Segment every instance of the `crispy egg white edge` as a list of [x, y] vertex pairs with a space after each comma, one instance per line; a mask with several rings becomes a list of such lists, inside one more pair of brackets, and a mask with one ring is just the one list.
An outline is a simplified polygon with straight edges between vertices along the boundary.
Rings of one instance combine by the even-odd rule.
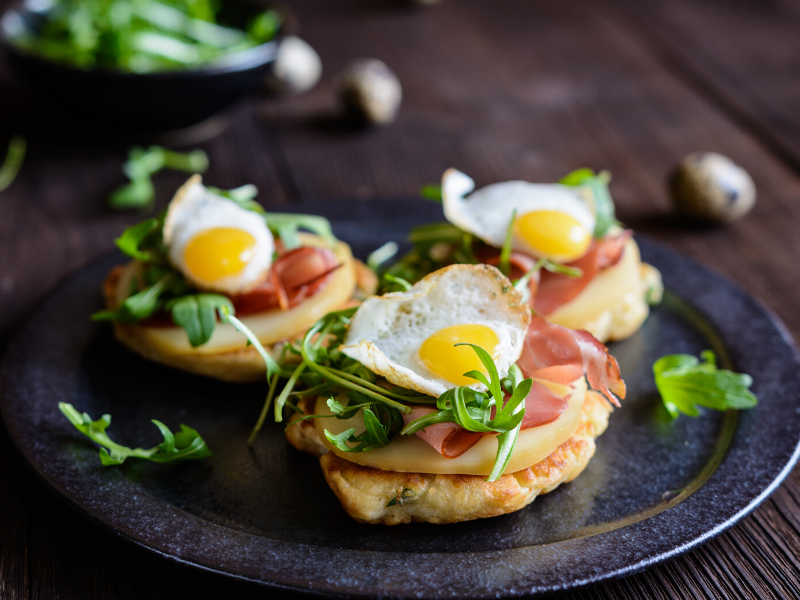
[[[346, 354], [396, 385], [431, 395], [437, 396], [456, 385], [432, 372], [419, 361], [418, 350], [423, 341], [435, 332], [452, 325], [477, 323], [488, 326], [497, 334], [499, 342], [493, 356], [501, 377], [505, 376], [521, 354], [530, 317], [528, 309], [517, 292], [503, 275], [493, 267], [485, 265], [453, 265], [424, 277], [408, 291], [370, 297], [359, 308], [352, 320], [342, 350]], [[495, 305], [486, 300], [493, 297], [499, 299], [504, 307], [498, 312], [507, 318], [503, 320], [497, 318], [498, 311], [490, 310]], [[476, 382], [471, 388], [485, 391], [485, 386]], [[476, 306], [476, 312], [464, 311], [465, 307]], [[412, 310], [415, 305], [426, 310]]]
[[[179, 189], [169, 207], [165, 220], [163, 238], [169, 248], [168, 255], [170, 262], [177, 268], [194, 284], [203, 289], [232, 293], [243, 291], [255, 285], [262, 280], [272, 263], [272, 256], [275, 249], [274, 239], [265, 222], [261, 216], [240, 207], [228, 200], [211, 192], [202, 184], [199, 176], [193, 176]], [[195, 279], [185, 266], [183, 255], [186, 246], [196, 234], [204, 230], [218, 227], [232, 227], [240, 229], [252, 235], [256, 241], [255, 254], [240, 273], [224, 277], [212, 282], [207, 282]]]
[[[538, 184], [521, 181], [511, 181], [492, 184], [473, 192], [475, 182], [466, 175], [454, 169], [450, 169], [442, 176], [442, 192], [444, 213], [447, 220], [464, 230], [475, 235], [488, 244], [500, 248], [504, 243], [512, 211], [516, 208], [518, 216], [538, 210], [555, 210], [571, 216], [591, 233], [594, 229], [595, 219], [579, 193], [575, 188], [558, 184]], [[512, 243], [512, 249], [527, 252], [531, 250], [522, 240], [514, 239]], [[507, 206], [509, 211], [498, 209]]]

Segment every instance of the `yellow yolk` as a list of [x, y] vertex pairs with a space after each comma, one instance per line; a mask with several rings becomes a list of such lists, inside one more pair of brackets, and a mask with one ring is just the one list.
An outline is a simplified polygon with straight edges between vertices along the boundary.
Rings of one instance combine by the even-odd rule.
[[227, 276], [234, 275], [240, 272], [252, 258], [256, 248], [256, 240], [252, 235], [240, 229], [223, 227], [209, 229], [199, 233], [192, 238], [187, 245], [184, 252], [184, 260], [186, 266], [196, 278], [203, 281], [212, 282]]
[[469, 343], [474, 344], [482, 348], [492, 356], [499, 341], [495, 332], [490, 328], [484, 325], [474, 324], [461, 324], [444, 328], [431, 335], [421, 345], [419, 351], [419, 357], [422, 364], [434, 373], [456, 385], [471, 385], [477, 383], [474, 379], [464, 377], [464, 373], [474, 370], [487, 374], [476, 352], [469, 346], [454, 346], [459, 343]]
[[517, 236], [526, 242], [537, 255], [546, 258], [567, 262], [577, 259], [586, 253], [591, 242], [591, 233], [573, 217], [558, 211], [543, 210], [528, 213], [517, 218], [514, 227]]

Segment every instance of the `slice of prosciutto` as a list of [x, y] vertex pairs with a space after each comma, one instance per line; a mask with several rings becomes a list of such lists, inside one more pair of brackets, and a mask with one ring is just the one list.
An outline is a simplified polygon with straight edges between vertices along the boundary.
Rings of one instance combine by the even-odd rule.
[[[582, 273], [580, 277], [574, 277], [541, 269], [531, 279], [528, 284], [530, 292], [530, 304], [539, 314], [548, 315], [580, 294], [597, 274], [604, 269], [614, 266], [621, 260], [626, 242], [634, 233], [630, 230], [625, 230], [617, 235], [605, 237], [599, 240], [593, 240], [585, 255], [567, 265], [580, 269]], [[515, 281], [535, 266], [536, 259], [524, 253], [512, 252], [509, 258], [510, 271], [509, 277]], [[482, 244], [475, 247], [475, 255], [479, 261], [496, 266], [499, 264], [500, 256], [496, 248]]]
[[546, 321], [540, 316], [534, 315], [531, 320], [522, 353], [517, 363], [524, 376], [561, 383], [570, 383], [585, 373], [591, 387], [602, 393], [615, 405], [620, 406], [617, 397], [624, 398], [626, 391], [625, 382], [621, 379], [618, 363], [605, 346], [587, 331], [575, 331]]
[[329, 275], [340, 266], [334, 253], [326, 248], [304, 246], [284, 253], [274, 262], [266, 279], [254, 289], [246, 293], [231, 296], [237, 315], [248, 315], [278, 308], [285, 310], [299, 304], [305, 299], [312, 296], [321, 290], [329, 280]]
[[626, 240], [632, 236], [632, 231], [626, 230], [618, 235], [593, 241], [588, 251], [583, 257], [569, 264], [569, 266], [581, 269], [582, 273], [581, 277], [570, 277], [564, 274], [542, 270], [536, 294], [532, 298], [532, 305], [539, 314], [547, 315], [576, 297], [602, 269], [616, 265], [622, 257]]
[[[525, 401], [525, 413], [521, 426], [523, 430], [548, 424], [556, 420], [567, 409], [569, 396], [561, 397], [551, 391], [541, 382], [548, 381], [565, 385], [570, 384], [585, 374], [592, 388], [604, 394], [610, 401], [619, 406], [617, 396], [624, 399], [626, 388], [621, 378], [617, 361], [608, 352], [607, 348], [589, 333], [585, 331], [574, 331], [561, 326], [549, 323], [539, 316], [533, 316], [526, 337], [522, 353], [517, 363], [524, 376], [534, 379], [531, 391]], [[437, 423], [415, 433], [445, 458], [455, 458], [463, 454], [478, 442], [483, 434], [467, 431], [455, 423]], [[415, 407], [411, 414], [403, 417], [406, 425], [436, 410], [428, 407]]]

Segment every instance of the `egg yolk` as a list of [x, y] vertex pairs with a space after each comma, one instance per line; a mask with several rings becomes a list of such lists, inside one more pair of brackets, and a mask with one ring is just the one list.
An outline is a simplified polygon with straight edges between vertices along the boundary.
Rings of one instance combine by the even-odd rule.
[[461, 324], [444, 328], [431, 335], [421, 345], [419, 351], [419, 357], [422, 364], [435, 374], [457, 385], [471, 385], [477, 383], [474, 379], [464, 377], [464, 373], [475, 370], [488, 375], [476, 352], [469, 346], [454, 346], [459, 343], [469, 343], [478, 345], [492, 356], [499, 341], [497, 335], [492, 329], [484, 325], [476, 324]]
[[527, 213], [517, 218], [514, 225], [517, 236], [523, 240], [540, 256], [566, 262], [577, 259], [585, 254], [591, 242], [592, 237], [590, 232], [574, 218], [564, 213], [557, 211], [544, 210]]
[[187, 245], [184, 252], [184, 259], [186, 267], [198, 280], [212, 282], [221, 278], [239, 273], [252, 258], [255, 253], [257, 243], [252, 235], [240, 229], [222, 227], [209, 229], [199, 233], [192, 238]]

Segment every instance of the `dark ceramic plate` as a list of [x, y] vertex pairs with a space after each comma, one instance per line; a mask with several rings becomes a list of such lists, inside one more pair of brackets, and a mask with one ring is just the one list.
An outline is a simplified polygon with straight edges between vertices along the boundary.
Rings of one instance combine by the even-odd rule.
[[[107, 258], [80, 272], [58, 288], [21, 330], [9, 349], [3, 370], [3, 416], [14, 440], [37, 472], [75, 507], [109, 529], [168, 558], [269, 586], [335, 595], [411, 597], [509, 597], [577, 587], [638, 571], [703, 543], [748, 513], [779, 484], [796, 460], [800, 426], [800, 367], [791, 341], [775, 318], [742, 290], [691, 261], [642, 238], [643, 257], [661, 269], [669, 292], [637, 335], [615, 347], [630, 393], [598, 444], [597, 453], [583, 474], [574, 482], [536, 500], [530, 507], [507, 516], [447, 526], [420, 524], [392, 527], [358, 525], [348, 518], [325, 483], [316, 460], [288, 447], [278, 426], [267, 426], [252, 450], [244, 442], [261, 406], [265, 385], [228, 385], [174, 372], [137, 358], [114, 342], [107, 326], [90, 323], [87, 316], [100, 305], [99, 283], [118, 258]], [[722, 414], [707, 410], [700, 418], [665, 422], [650, 370], [656, 357], [677, 351], [697, 354], [708, 347], [717, 352], [722, 365], [753, 374], [760, 406], [752, 411]], [[114, 415], [110, 435], [124, 444], [150, 446], [160, 439], [149, 419], [158, 418], [174, 428], [184, 422], [198, 429], [214, 451], [214, 459], [172, 466], [130, 462], [120, 468], [101, 468], [96, 449], [76, 432], [57, 410], [57, 401], [67, 401], [96, 418], [105, 412]], [[362, 256], [388, 239], [402, 239], [412, 224], [441, 218], [440, 208], [417, 200], [389, 204], [337, 203], [301, 207], [331, 216], [336, 232]]]

